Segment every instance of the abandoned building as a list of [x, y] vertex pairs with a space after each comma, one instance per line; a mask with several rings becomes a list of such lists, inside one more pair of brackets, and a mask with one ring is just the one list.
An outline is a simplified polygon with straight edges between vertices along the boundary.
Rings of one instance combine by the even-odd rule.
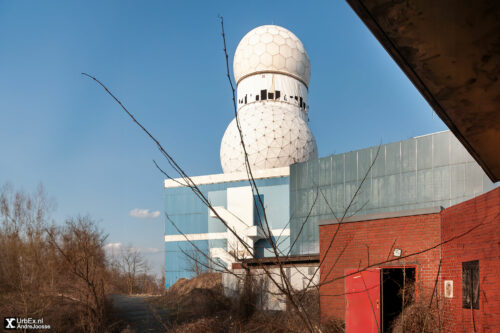
[[[404, 58], [404, 54], [386, 33], [390, 27], [373, 22], [375, 5], [367, 6], [364, 1], [347, 0], [404, 70], [451, 130], [325, 157], [318, 159], [315, 139], [308, 126], [309, 114], [308, 87], [310, 76], [309, 58], [300, 40], [290, 31], [278, 26], [262, 26], [251, 31], [242, 39], [235, 53], [234, 72], [237, 85], [237, 105], [247, 156], [242, 152], [240, 132], [234, 119], [228, 127], [221, 143], [221, 162], [224, 174], [190, 177], [212, 206], [212, 210], [196, 195], [182, 178], [165, 180], [165, 272], [167, 288], [180, 278], [193, 276], [195, 269], [189, 265], [194, 258], [205, 267], [228, 269], [239, 275], [249, 270], [258, 273], [264, 264], [279, 275], [278, 261], [296, 290], [319, 286], [321, 318], [335, 317], [344, 319], [347, 332], [387, 332], [406, 301], [419, 299], [438, 302], [443, 312], [442, 331], [494, 331], [500, 329], [499, 270], [500, 177], [498, 99], [492, 123], [481, 117], [462, 117], [469, 109], [450, 102], [458, 92], [445, 96], [429, 89], [418, 66]], [[261, 301], [263, 309], [286, 310], [286, 300], [272, 289]], [[223, 283], [229, 294], [237, 290], [237, 281], [229, 274], [224, 274]], [[250, 165], [258, 194], [250, 185], [246, 164]], [[491, 141], [471, 129], [475, 126], [486, 130]], [[270, 244], [263, 229], [268, 227], [272, 237]], [[265, 209], [266, 225], [262, 222]], [[242, 240], [251, 247], [241, 245]]]
[[[320, 221], [320, 256], [324, 261], [321, 269], [320, 296], [322, 316], [344, 316], [347, 331], [377, 332], [380, 326], [384, 332], [391, 327], [391, 321], [402, 312], [401, 286], [408, 285], [407, 298], [419, 297], [428, 301], [432, 298], [441, 302], [443, 330], [453, 332], [472, 325], [471, 309], [474, 313], [477, 331], [493, 331], [497, 320], [499, 291], [498, 286], [498, 236], [500, 221], [500, 187], [484, 194], [445, 209], [441, 206], [355, 216], [344, 220], [339, 224], [336, 219]], [[378, 310], [372, 315], [372, 304]]]

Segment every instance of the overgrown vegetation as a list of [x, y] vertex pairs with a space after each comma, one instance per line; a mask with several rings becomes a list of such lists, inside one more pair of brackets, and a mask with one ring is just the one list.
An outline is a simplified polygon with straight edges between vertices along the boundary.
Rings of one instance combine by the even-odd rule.
[[[124, 290], [121, 282], [126, 272], [114, 268], [106, 254], [104, 246], [107, 237], [90, 217], [80, 216], [69, 218], [61, 225], [57, 225], [50, 220], [52, 205], [41, 187], [33, 194], [13, 190], [11, 185], [4, 185], [0, 189], [0, 313], [21, 318], [43, 318], [44, 324], [50, 325], [52, 332], [90, 332], [117, 331], [120, 326], [114, 319], [113, 309], [106, 296], [110, 292]], [[135, 276], [132, 291], [149, 290], [159, 290], [155, 279], [143, 273]], [[151, 287], [152, 280], [155, 286]]]
[[[289, 311], [262, 311], [257, 304], [259, 298], [258, 291], [255, 287], [251, 278], [246, 279], [242, 285], [242, 289], [237, 298], [225, 297], [220, 273], [205, 273], [191, 279], [181, 279], [176, 283], [162, 296], [153, 301], [169, 310], [169, 324], [172, 332], [182, 333], [187, 332], [300, 332], [307, 331], [307, 327], [293, 309]], [[336, 321], [332, 321], [320, 323], [319, 316], [319, 296], [317, 292], [307, 295], [309, 301], [303, 303], [308, 305], [307, 311], [311, 314], [311, 319], [318, 329], [325, 333], [344, 332], [343, 323]]]
[[432, 294], [429, 298], [429, 295], [425, 294], [418, 298], [416, 296], [416, 286], [414, 282], [401, 287], [400, 294], [407, 296], [402, 298], [403, 302], [402, 306], [403, 310], [393, 322], [390, 328], [391, 332], [396, 333], [437, 333], [442, 331], [442, 325], [441, 321], [442, 315], [442, 308], [439, 306], [443, 304], [439, 296]]
[[441, 326], [439, 321], [440, 311], [438, 307], [429, 307], [428, 303], [420, 300], [411, 303], [407, 306], [394, 322], [392, 328], [392, 332], [396, 333], [400, 333], [404, 332], [409, 333], [436, 333], [441, 331]]

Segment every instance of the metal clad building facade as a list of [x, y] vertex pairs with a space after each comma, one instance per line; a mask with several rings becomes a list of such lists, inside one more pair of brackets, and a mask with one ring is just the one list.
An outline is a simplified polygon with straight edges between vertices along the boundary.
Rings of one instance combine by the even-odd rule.
[[[339, 219], [344, 215], [348, 216], [437, 206], [448, 207], [474, 197], [490, 190], [495, 187], [480, 167], [449, 130], [394, 143], [369, 148], [331, 156], [307, 162], [297, 164], [290, 166], [290, 214], [291, 218], [290, 231], [292, 242], [297, 239], [291, 251], [293, 255], [318, 253], [318, 224], [320, 220], [334, 218], [332, 210]], [[354, 201], [350, 202], [366, 174], [367, 175]], [[372, 170], [368, 171], [373, 162]]]

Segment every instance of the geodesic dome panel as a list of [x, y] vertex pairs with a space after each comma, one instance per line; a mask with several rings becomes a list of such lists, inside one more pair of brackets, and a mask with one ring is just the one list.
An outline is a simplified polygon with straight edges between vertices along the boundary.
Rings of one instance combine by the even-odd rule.
[[302, 81], [307, 86], [310, 80], [310, 62], [306, 51], [301, 41], [290, 31], [282, 27], [273, 25], [264, 25], [256, 28], [247, 33], [240, 42], [235, 52], [233, 64], [233, 71], [236, 82], [248, 75], [255, 72], [266, 71], [270, 71], [288, 74]]
[[[247, 106], [238, 113], [239, 120], [250, 165], [253, 170], [260, 169], [266, 169], [289, 166], [294, 163], [306, 161], [318, 157], [316, 142], [312, 133], [307, 124], [301, 117], [296, 107], [285, 105], [256, 104]], [[226, 130], [222, 140], [220, 153], [222, 166], [224, 173], [245, 171], [245, 160], [239, 132], [234, 118]]]

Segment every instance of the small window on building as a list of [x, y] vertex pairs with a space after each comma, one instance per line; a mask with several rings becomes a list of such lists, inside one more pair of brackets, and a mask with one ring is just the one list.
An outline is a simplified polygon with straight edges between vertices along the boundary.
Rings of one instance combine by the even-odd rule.
[[256, 101], [259, 101], [259, 95], [254, 96], [256, 97]]
[[300, 106], [302, 109], [303, 105], [303, 99], [304, 98], [300, 97]]
[[247, 95], [245, 95], [244, 102], [246, 105], [247, 103]]
[[280, 97], [280, 91], [276, 91], [275, 94], [276, 94], [275, 97], [277, 99], [281, 98]]
[[254, 195], [254, 225], [264, 227], [266, 227], [265, 217], [264, 210], [264, 196], [263, 194], [261, 195]]
[[463, 308], [468, 308], [479, 309], [479, 293], [480, 289], [479, 284], [479, 261], [475, 259], [475, 261], [462, 262], [462, 304]]
[[268, 95], [268, 99], [272, 99], [270, 100], [274, 99], [274, 93], [269, 92]]
[[266, 90], [261, 90], [261, 100], [266, 100], [267, 98], [267, 90], [265, 89]]

